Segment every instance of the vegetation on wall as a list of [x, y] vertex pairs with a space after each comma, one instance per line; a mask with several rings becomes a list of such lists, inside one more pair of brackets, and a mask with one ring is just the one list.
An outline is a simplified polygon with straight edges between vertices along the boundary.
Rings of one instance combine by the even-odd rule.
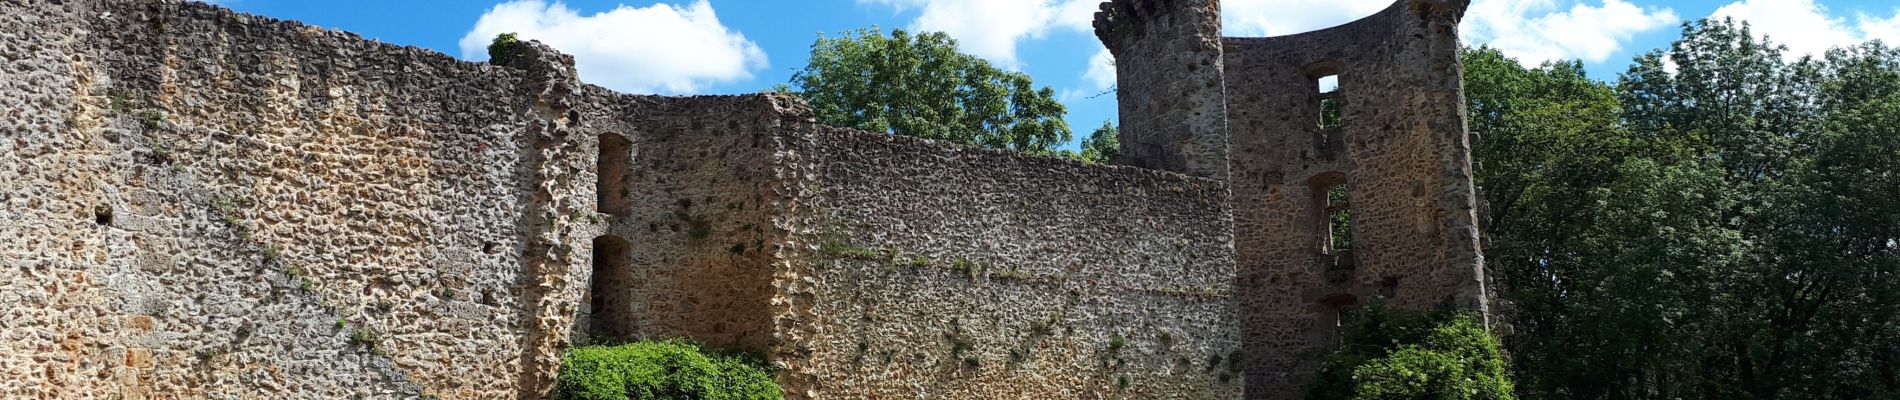
[[834, 37], [820, 36], [813, 45], [808, 66], [792, 75], [791, 85], [776, 90], [798, 94], [810, 104], [820, 123], [987, 147], [1049, 154], [1071, 138], [1071, 130], [1063, 119], [1066, 109], [1048, 86], [1037, 88], [1027, 74], [1003, 70], [980, 58], [957, 50], [955, 40], [941, 32], [912, 34], [900, 29], [887, 32], [873, 26]]
[[1464, 52], [1471, 131], [1482, 134], [1473, 151], [1483, 200], [1488, 274], [1498, 280], [1513, 334], [1506, 338], [1521, 397], [1529, 399], [1696, 398], [1851, 399], [1900, 397], [1900, 52], [1877, 42], [1837, 49], [1818, 57], [1788, 57], [1784, 48], [1758, 38], [1744, 25], [1724, 20], [1685, 23], [1682, 36], [1670, 48], [1642, 55], [1613, 83], [1593, 81], [1575, 61], [1527, 68], [1489, 48]]
[[754, 356], [703, 352], [698, 346], [680, 339], [653, 342], [639, 342], [614, 346], [588, 346], [569, 349], [565, 354], [555, 393], [556, 399], [615, 400], [647, 399], [710, 400], [755, 400], [784, 398], [765, 364]]
[[503, 33], [497, 35], [486, 49], [490, 57], [489, 63], [499, 65], [509, 65], [517, 55], [515, 47], [520, 41], [515, 33]]
[[1375, 305], [1351, 309], [1347, 314], [1340, 344], [1328, 354], [1317, 379], [1308, 388], [1307, 399], [1319, 400], [1371, 399], [1500, 400], [1514, 399], [1512, 384], [1498, 339], [1485, 329], [1477, 315], [1450, 311], [1424, 312], [1406, 311]]

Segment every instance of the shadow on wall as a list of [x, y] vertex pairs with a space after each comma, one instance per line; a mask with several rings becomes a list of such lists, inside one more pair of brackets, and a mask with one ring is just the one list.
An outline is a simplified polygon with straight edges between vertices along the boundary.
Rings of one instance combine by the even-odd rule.
[[631, 193], [628, 182], [631, 169], [632, 151], [631, 141], [621, 135], [612, 133], [600, 134], [596, 189], [598, 212], [624, 218], [631, 208]]
[[589, 335], [624, 340], [630, 339], [630, 328], [634, 317], [629, 311], [631, 300], [627, 289], [631, 287], [632, 275], [628, 241], [614, 236], [601, 236], [593, 240], [593, 258], [591, 282], [585, 303], [588, 307], [587, 314]]

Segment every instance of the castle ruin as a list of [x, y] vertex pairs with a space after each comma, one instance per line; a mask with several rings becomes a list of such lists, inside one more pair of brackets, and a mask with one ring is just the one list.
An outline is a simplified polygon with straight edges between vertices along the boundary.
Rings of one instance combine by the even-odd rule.
[[1404, 307], [1485, 308], [1455, 30], [1464, 0], [1400, 0], [1379, 14], [1340, 27], [1279, 38], [1222, 38], [1215, 0], [1114, 0], [1097, 17], [1097, 33], [1118, 59], [1124, 160], [1100, 165], [823, 126], [795, 98], [779, 95], [672, 97], [621, 94], [579, 81], [569, 57], [533, 42], [516, 45], [504, 65], [462, 61], [431, 51], [178, 0], [0, 1], [0, 246], [0, 373], [3, 398], [540, 398], [549, 390], [564, 348], [600, 336], [627, 339], [686, 337], [716, 347], [764, 353], [789, 398], [1293, 398], [1317, 365], [1310, 354], [1335, 340], [1339, 308], [1377, 298]]

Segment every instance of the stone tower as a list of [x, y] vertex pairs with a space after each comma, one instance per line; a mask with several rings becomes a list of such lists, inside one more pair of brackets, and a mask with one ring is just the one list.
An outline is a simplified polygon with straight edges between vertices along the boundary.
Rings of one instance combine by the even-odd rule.
[[1457, 27], [1469, 0], [1399, 0], [1379, 13], [1338, 27], [1293, 35], [1259, 38], [1221, 37], [1213, 47], [1220, 19], [1216, 1], [1116, 0], [1104, 5], [1096, 20], [1097, 34], [1117, 58], [1124, 163], [1225, 179], [1232, 193], [1237, 294], [1248, 399], [1295, 399], [1317, 370], [1316, 351], [1337, 342], [1339, 310], [1378, 299], [1388, 305], [1413, 309], [1444, 307], [1486, 311], [1465, 112]]
[[1121, 153], [1118, 163], [1224, 180], [1228, 170], [1227, 119], [1224, 102], [1219, 9], [1217, 0], [1117, 0], [1102, 4], [1093, 24], [1097, 35], [1118, 61], [1117, 71]]

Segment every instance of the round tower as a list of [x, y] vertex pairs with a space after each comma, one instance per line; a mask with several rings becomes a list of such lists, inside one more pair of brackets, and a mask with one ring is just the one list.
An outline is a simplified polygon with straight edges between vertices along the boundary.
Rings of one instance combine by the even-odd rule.
[[1098, 37], [1116, 59], [1121, 152], [1116, 163], [1224, 180], [1228, 174], [1227, 117], [1225, 113], [1220, 14], [1218, 0], [1114, 0], [1102, 4], [1093, 24]]

